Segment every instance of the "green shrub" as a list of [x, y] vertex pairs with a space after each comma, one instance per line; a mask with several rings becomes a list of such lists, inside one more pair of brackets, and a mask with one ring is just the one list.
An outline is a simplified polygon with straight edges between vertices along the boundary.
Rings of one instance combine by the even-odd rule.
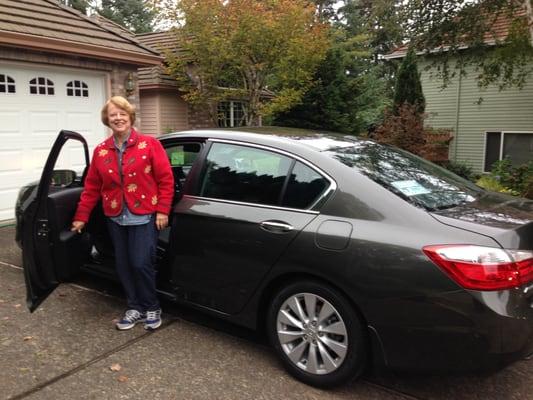
[[482, 175], [476, 182], [477, 185], [487, 190], [497, 192], [509, 194], [517, 196], [521, 193], [512, 190], [512, 189], [507, 188], [500, 183], [497, 178], [491, 175]]
[[529, 198], [533, 198], [533, 161], [515, 167], [507, 157], [505, 159], [495, 162], [492, 167], [490, 174], [482, 177], [477, 183], [479, 185], [487, 189], [516, 195]]
[[478, 177], [474, 172], [472, 166], [465, 162], [459, 162], [449, 161], [441, 165], [444, 167], [454, 173], [460, 176], [473, 182], [475, 182]]
[[509, 159], [505, 157], [505, 159], [495, 162], [492, 167], [491, 171], [491, 175], [498, 177], [498, 178], [502, 185], [520, 193], [520, 194], [525, 193], [528, 183], [533, 175], [533, 161], [530, 161], [526, 164], [522, 164], [514, 168]]

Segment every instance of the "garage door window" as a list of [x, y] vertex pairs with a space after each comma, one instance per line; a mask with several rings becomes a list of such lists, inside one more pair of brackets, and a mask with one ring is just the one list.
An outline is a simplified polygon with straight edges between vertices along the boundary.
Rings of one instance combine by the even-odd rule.
[[82, 81], [76, 80], [67, 83], [67, 96], [78, 97], [88, 97], [89, 93], [88, 87], [86, 83]]
[[0, 74], [0, 93], [16, 93], [16, 90], [15, 83], [14, 79], [6, 75], [2, 74]]
[[55, 93], [54, 84], [51, 80], [44, 77], [37, 77], [30, 80], [30, 94], [43, 95], [54, 95]]

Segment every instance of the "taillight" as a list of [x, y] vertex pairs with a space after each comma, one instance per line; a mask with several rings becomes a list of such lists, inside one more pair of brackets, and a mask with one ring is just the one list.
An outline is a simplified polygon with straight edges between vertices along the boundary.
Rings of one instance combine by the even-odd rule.
[[464, 288], [478, 290], [499, 290], [513, 288], [529, 282], [533, 280], [533, 252], [521, 250], [507, 250], [496, 248], [468, 245], [433, 245], [422, 248], [426, 255], [455, 281]]

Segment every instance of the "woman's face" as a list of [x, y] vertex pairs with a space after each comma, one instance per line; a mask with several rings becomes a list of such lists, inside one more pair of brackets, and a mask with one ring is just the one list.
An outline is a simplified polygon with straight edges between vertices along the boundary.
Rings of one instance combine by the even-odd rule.
[[114, 135], [118, 135], [121, 136], [126, 135], [130, 132], [131, 128], [131, 120], [129, 114], [123, 109], [112, 103], [108, 105], [107, 112], [108, 121], [109, 125], [112, 130]]

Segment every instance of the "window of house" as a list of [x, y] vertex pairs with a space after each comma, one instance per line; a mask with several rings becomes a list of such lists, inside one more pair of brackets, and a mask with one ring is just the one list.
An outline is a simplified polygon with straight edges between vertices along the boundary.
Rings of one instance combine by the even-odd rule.
[[43, 95], [54, 95], [55, 93], [54, 84], [51, 80], [44, 77], [38, 77], [31, 79], [29, 84], [30, 90], [30, 94]]
[[223, 101], [218, 104], [218, 125], [221, 127], [236, 127], [245, 125], [245, 106], [243, 102], [237, 101]]
[[207, 156], [207, 165], [200, 192], [201, 196], [205, 197], [268, 205], [279, 205], [282, 189], [292, 163], [292, 159], [277, 153], [252, 147], [222, 143], [214, 143]]
[[486, 132], [485, 151], [485, 156], [484, 171], [489, 172], [496, 161], [508, 158], [514, 166], [523, 164], [533, 160], [533, 132]]
[[0, 93], [16, 93], [16, 88], [14, 79], [6, 75], [2, 74], [0, 74]]
[[67, 83], [66, 87], [67, 89], [67, 96], [80, 97], [88, 97], [89, 95], [88, 87], [86, 83], [82, 81], [76, 80]]

